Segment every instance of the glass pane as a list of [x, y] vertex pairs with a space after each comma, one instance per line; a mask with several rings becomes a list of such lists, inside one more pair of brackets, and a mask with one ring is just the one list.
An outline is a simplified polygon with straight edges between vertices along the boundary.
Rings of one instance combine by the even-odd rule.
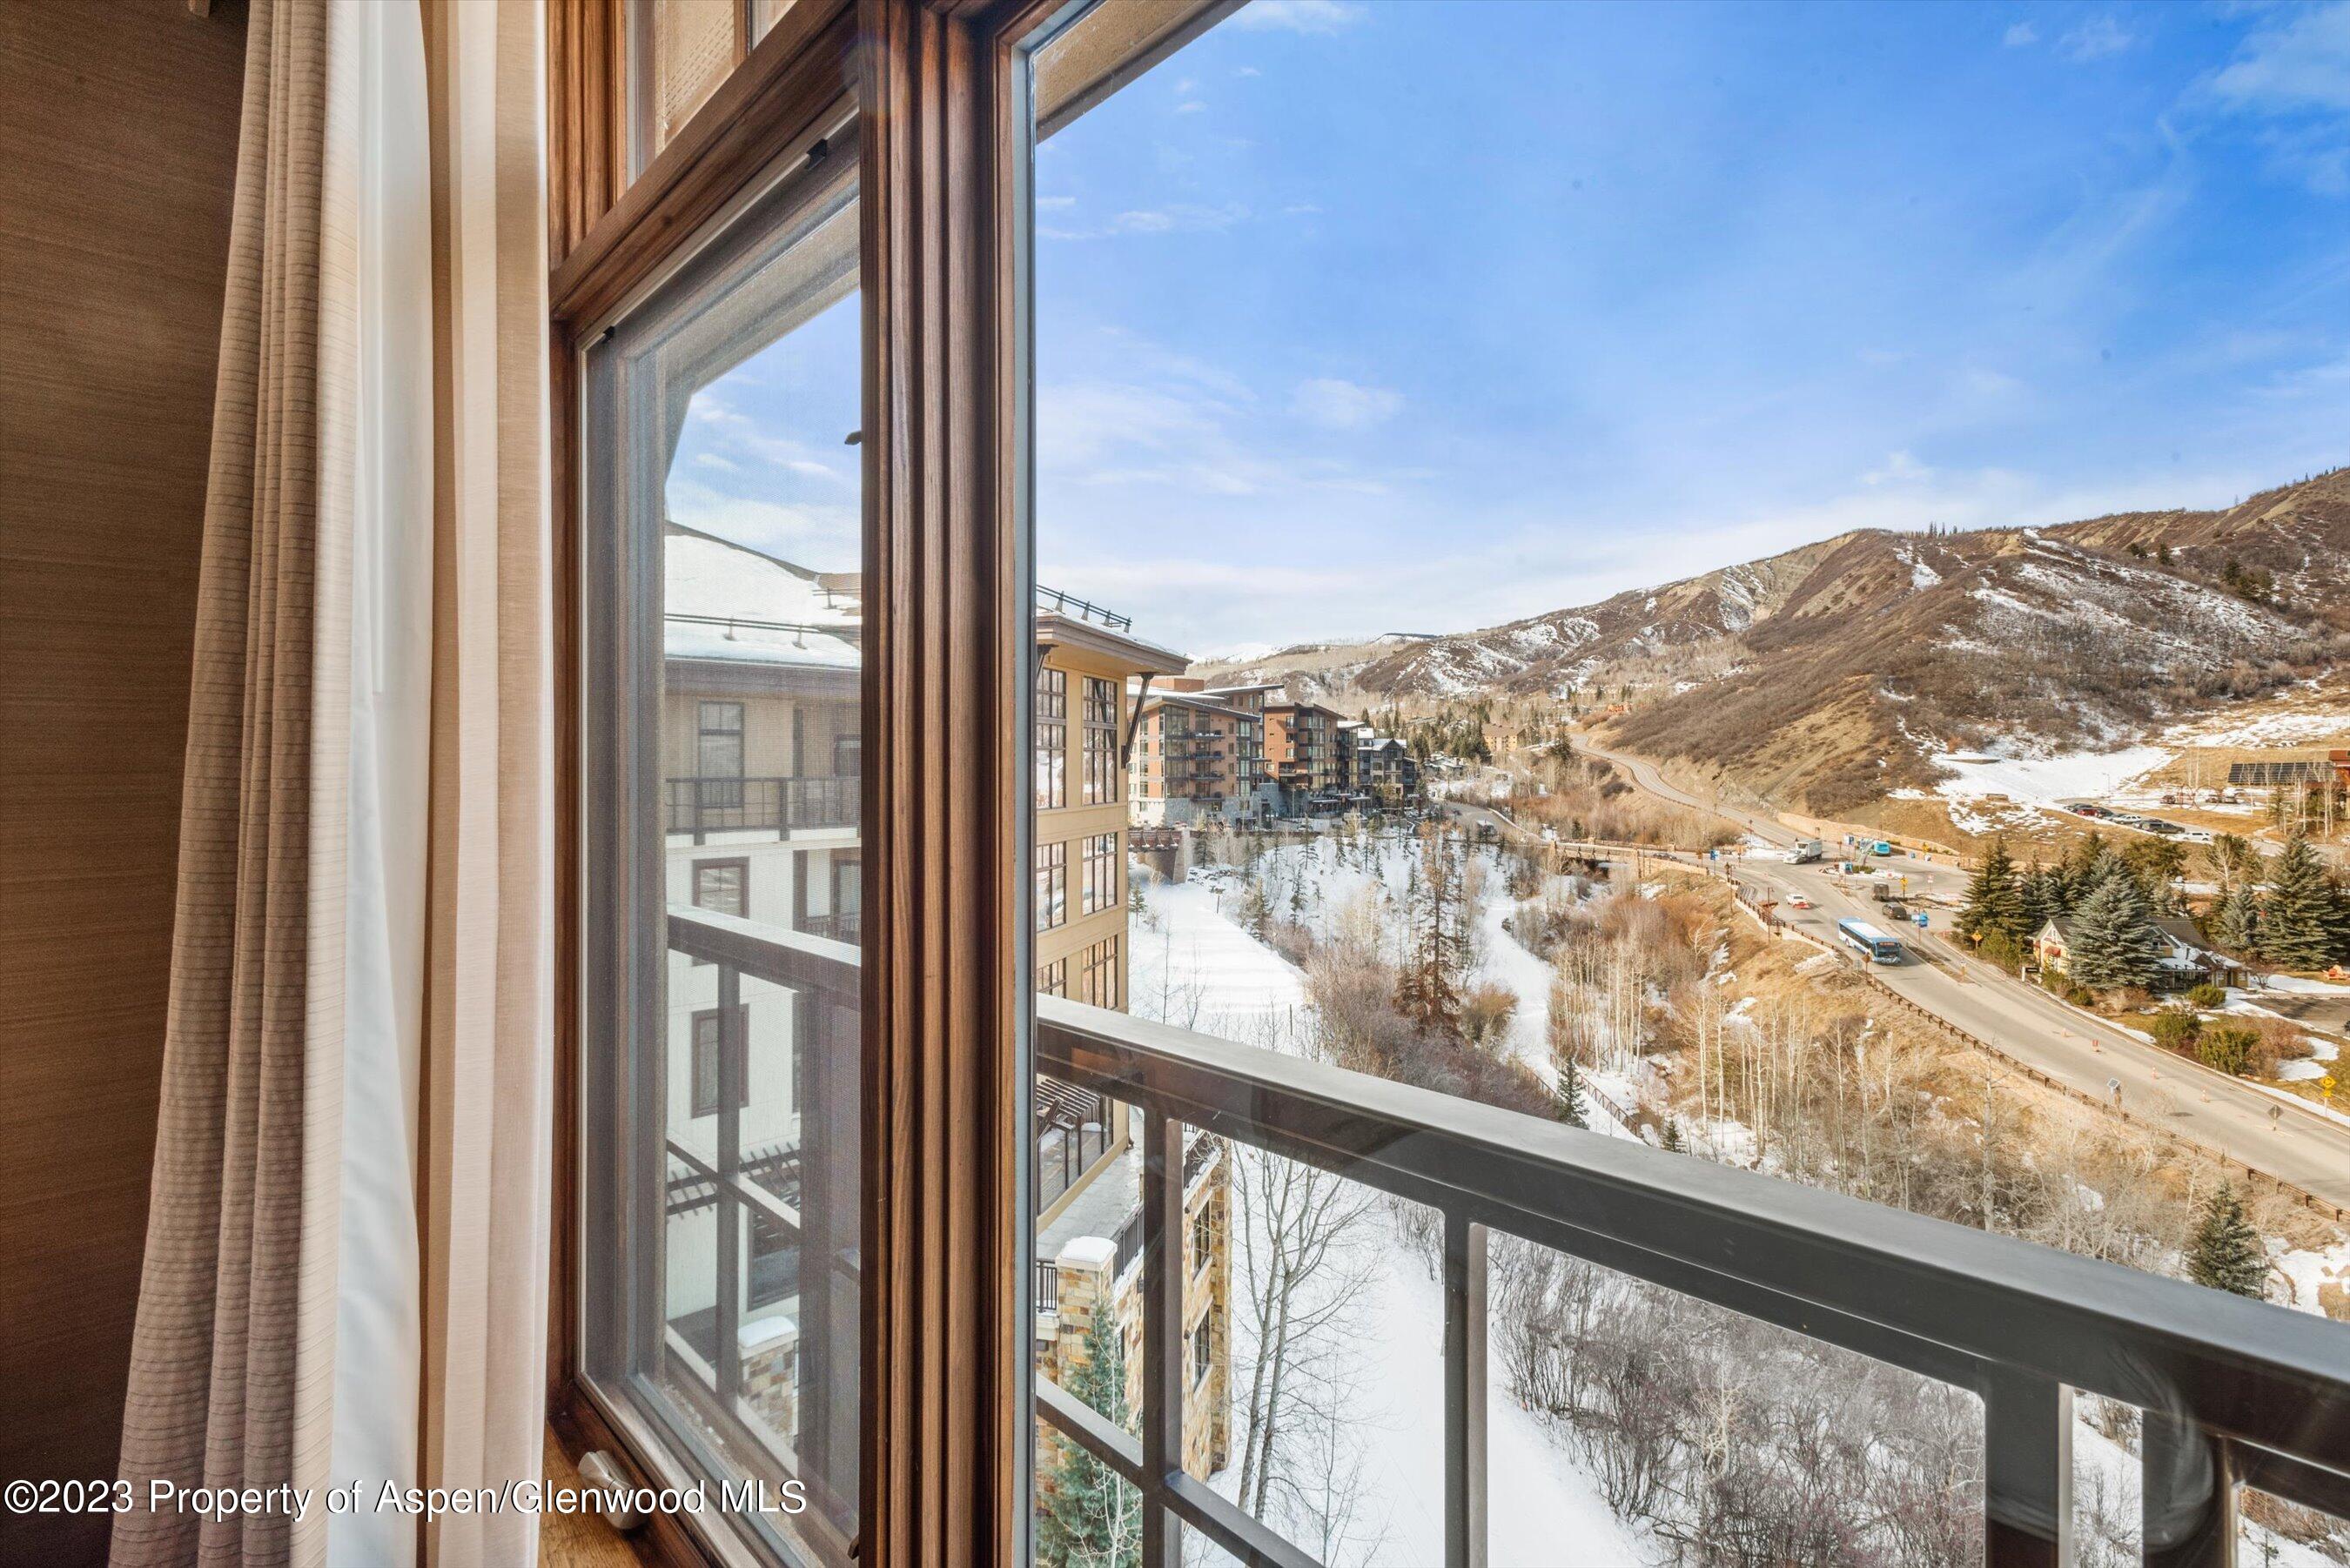
[[[2138, 6], [1991, 22], [1963, 8], [1756, 5], [1405, 6], [1271, 1], [1233, 9], [1105, 0], [1032, 43], [1033, 555], [1043, 674], [1033, 696], [1037, 987], [1080, 1002], [1106, 994], [1094, 944], [1119, 927], [1121, 1003], [1189, 1037], [1088, 1020], [1184, 1085], [1241, 1083], [1216, 1127], [1235, 1144], [1229, 1235], [1259, 1222], [1247, 1147], [1296, 1082], [1346, 1102], [1305, 1061], [1388, 1081], [1348, 1093], [1489, 1127], [1676, 1182], [1680, 1156], [1764, 1207], [1800, 1186], [2268, 1303], [2280, 1337], [2350, 1315], [2350, 1139], [2329, 1065], [2350, 1042], [2350, 703], [2339, 679], [2350, 380], [2340, 373], [2339, 180], [2285, 148], [2284, 110], [2256, 87], [2305, 43], [2290, 18]], [[1725, 1431], [1758, 1409], [1819, 1413], [1824, 1439], [1652, 1490], [1609, 1475], [1582, 1414], [1523, 1423], [1495, 1389], [1492, 1495], [1530, 1519], [1596, 1517], [1621, 1561], [1731, 1560], [1775, 1504], [1807, 1498], [1835, 1539], [1753, 1547], [1755, 1560], [1955, 1562], [1980, 1549], [1980, 1439], [1946, 1388], [1713, 1319], [1625, 1279], [1599, 1294], [1702, 1336], [1683, 1365]], [[1893, 1478], [1943, 1491], [1891, 1499], [1852, 1455], [1902, 1440], [1886, 1414], [1908, 1404], [1929, 1417]], [[1245, 1291], [1233, 1280], [1224, 1359], [1236, 1434], [1247, 1427]], [[1075, 652], [1124, 639], [1173, 650], [1165, 668], [1083, 669]], [[1122, 794], [1115, 879], [1087, 835], [1104, 793]], [[1208, 1483], [1239, 1496], [1242, 1439]], [[2047, 1258], [2007, 1251], [2017, 1296]], [[1393, 1533], [1427, 1561], [1424, 1521]]]
[[820, 1561], [844, 1562], [858, 1500], [858, 988], [853, 949], [858, 907], [856, 784], [835, 771], [858, 741], [861, 664], [860, 390], [854, 192], [840, 175], [777, 192], [619, 325], [589, 358], [590, 594], [611, 607], [590, 629], [588, 778], [611, 807], [590, 826], [590, 1023], [610, 1023], [586, 1056], [590, 1238], [585, 1282], [588, 1374], [601, 1392], [643, 1418], [681, 1475], [766, 1485], [758, 1507], [719, 1511], [755, 1542]]

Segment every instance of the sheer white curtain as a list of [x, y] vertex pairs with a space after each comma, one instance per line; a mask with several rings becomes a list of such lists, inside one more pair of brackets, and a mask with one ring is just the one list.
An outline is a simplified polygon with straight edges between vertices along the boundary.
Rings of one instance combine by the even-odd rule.
[[[335, 1486], [417, 1485], [422, 1282], [418, 1199], [433, 606], [433, 393], [432, 195], [421, 12], [416, 0], [333, 0], [329, 53], [327, 252], [349, 263], [325, 270], [326, 320], [348, 324], [349, 394], [327, 439], [348, 439], [350, 544], [348, 821], [343, 921], [343, 1123], [330, 1476]], [[366, 1507], [328, 1518], [328, 1560], [338, 1568], [392, 1568], [416, 1562], [421, 1536], [414, 1520]]]

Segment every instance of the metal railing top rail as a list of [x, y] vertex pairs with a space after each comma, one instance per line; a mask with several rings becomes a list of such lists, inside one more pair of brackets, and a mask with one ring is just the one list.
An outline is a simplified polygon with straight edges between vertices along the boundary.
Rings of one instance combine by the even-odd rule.
[[667, 907], [667, 945], [671, 950], [704, 961], [729, 966], [752, 978], [782, 986], [854, 995], [859, 991], [858, 948], [851, 943], [674, 902]]
[[1351, 1179], [1937, 1379], [1993, 1395], [2023, 1381], [2095, 1392], [2271, 1451], [2301, 1501], [2335, 1512], [2350, 1501], [2350, 1329], [2320, 1318], [2097, 1261], [1336, 1067], [1054, 998], [1037, 998], [1036, 1067], [1185, 1124], [1336, 1170]]
[[1041, 609], [1075, 616], [1081, 620], [1092, 621], [1113, 630], [1130, 630], [1132, 624], [1131, 617], [1113, 611], [1066, 592], [1038, 585], [1035, 588], [1036, 607]]

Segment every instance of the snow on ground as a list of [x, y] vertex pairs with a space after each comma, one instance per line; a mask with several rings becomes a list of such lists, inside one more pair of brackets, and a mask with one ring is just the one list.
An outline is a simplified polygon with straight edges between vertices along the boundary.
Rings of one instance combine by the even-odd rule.
[[1936, 784], [1937, 793], [1950, 799], [1974, 800], [1999, 794], [2018, 804], [2047, 804], [2062, 799], [2106, 794], [2167, 761], [2170, 753], [2164, 747], [2141, 745], [2104, 753], [2068, 753], [2036, 758], [2007, 757], [1981, 753], [1944, 753], [1930, 758], [1953, 774]]
[[1261, 1038], [1267, 1025], [1280, 1025], [1308, 1008], [1302, 972], [1222, 911], [1227, 896], [1219, 882], [1197, 880], [1170, 885], [1139, 876], [1149, 918], [1132, 926], [1129, 981], [1131, 1010], [1138, 1015], [1246, 1042]]
[[[1409, 1568], [1442, 1560], [1442, 1293], [1423, 1261], [1400, 1239], [1383, 1208], [1365, 1221], [1378, 1247], [1347, 1331], [1365, 1354], [1359, 1385], [1349, 1392], [1340, 1436], [1355, 1447], [1334, 1459], [1340, 1467], [1357, 1467], [1358, 1501], [1345, 1538], [1328, 1545], [1333, 1563]], [[1237, 882], [1216, 875], [1174, 886], [1139, 877], [1148, 918], [1135, 924], [1130, 982], [1134, 1012], [1180, 1023], [1196, 1007], [1195, 1028], [1246, 1040], [1309, 1013], [1303, 974], [1225, 911]], [[1499, 1568], [1642, 1568], [1651, 1559], [1638, 1532], [1617, 1521], [1561, 1440], [1497, 1387], [1488, 1411], [1489, 1558]], [[1492, 876], [1482, 929], [1482, 979], [1507, 986], [1521, 997], [1511, 1048], [1534, 1062], [1543, 1061], [1550, 969], [1500, 927], [1514, 906]], [[1404, 888], [1414, 846], [1400, 839], [1381, 846], [1373, 867], [1336, 864], [1328, 846], [1285, 846], [1271, 853], [1295, 861], [1273, 874], [1307, 877], [1301, 911], [1309, 926], [1334, 926], [1347, 900], [1375, 887]], [[1232, 1328], [1235, 1367], [1246, 1367], [1255, 1355], [1248, 1314], [1236, 1299]], [[1210, 1479], [1228, 1498], [1238, 1491], [1237, 1464]], [[1266, 1157], [1241, 1147], [1234, 1157], [1254, 1162]], [[1235, 1297], [1244, 1289], [1236, 1255]]]
[[2284, 974], [2275, 974], [2265, 977], [2262, 989], [2291, 993], [2320, 995], [2350, 995], [2350, 984], [2345, 984]]
[[2244, 721], [2206, 719], [2172, 726], [2163, 732], [2163, 739], [2176, 744], [2198, 748], [2230, 748], [2256, 749], [2305, 744], [2350, 733], [2350, 713], [2336, 711], [2272, 713]]

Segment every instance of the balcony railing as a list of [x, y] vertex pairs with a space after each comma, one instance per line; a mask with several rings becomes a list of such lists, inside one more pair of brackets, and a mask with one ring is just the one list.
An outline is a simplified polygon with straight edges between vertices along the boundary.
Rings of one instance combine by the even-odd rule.
[[858, 819], [860, 780], [854, 776], [728, 777], [675, 777], [665, 781], [666, 830], [672, 834], [691, 834], [698, 844], [712, 832], [774, 831], [779, 837], [793, 831], [856, 826]]
[[[762, 1472], [801, 1481], [811, 1502], [798, 1527], [827, 1546], [825, 1561], [845, 1561], [857, 1520], [859, 1258], [857, 1081], [842, 1070], [858, 1060], [859, 974], [855, 949], [805, 933], [784, 933], [746, 919], [675, 904], [666, 911], [669, 950], [715, 968], [712, 978], [719, 1030], [717, 1111], [689, 1137], [653, 1127], [634, 1160], [643, 1213], [638, 1243], [652, 1258], [685, 1220], [710, 1228], [709, 1305], [687, 1312], [664, 1307], [639, 1368], [689, 1406], [694, 1419], [676, 1430], [711, 1472]], [[801, 1137], [794, 1144], [747, 1146], [742, 1134], [750, 1044], [744, 1034], [754, 993], [760, 1005], [790, 1009], [789, 1038], [800, 1059], [794, 1087]], [[745, 1372], [743, 1331], [750, 1310], [786, 1300], [797, 1336], [788, 1385]], [[660, 1058], [667, 1072], [684, 1070], [672, 1041]]]
[[2056, 1568], [2070, 1563], [2072, 1395], [2078, 1389], [2141, 1409], [2145, 1563], [2170, 1568], [2234, 1563], [2238, 1482], [2337, 1516], [2350, 1515], [2350, 1333], [2320, 1318], [1333, 1067], [1049, 997], [1037, 999], [1036, 1068], [1139, 1107], [1142, 1153], [1143, 1392], [1134, 1437], [1042, 1378], [1035, 1392], [1041, 1416], [1138, 1489], [1144, 1503], [1144, 1563], [1176, 1564], [1186, 1523], [1244, 1563], [1312, 1568], [1315, 1560], [1182, 1470], [1182, 1236], [1186, 1128], [1203, 1128], [1435, 1209], [1444, 1223], [1445, 1562], [1452, 1568], [1485, 1563], [1488, 1236], [1498, 1231], [1979, 1394], [1985, 1412], [1985, 1559], [1996, 1568]]
[[[2070, 1562], [2072, 1398], [2080, 1390], [2139, 1408], [2145, 1563], [2163, 1568], [2226, 1568], [2236, 1562], [2235, 1487], [2241, 1483], [2337, 1517], [2350, 1517], [2350, 1333], [2325, 1320], [1782, 1180], [1056, 998], [1037, 998], [1035, 1066], [1080, 1091], [1124, 1101], [1139, 1117], [1142, 1203], [1120, 1253], [1140, 1259], [1144, 1353], [1139, 1438], [1117, 1428], [1046, 1380], [1035, 1389], [1040, 1415], [1140, 1490], [1145, 1514], [1144, 1563], [1177, 1564], [1184, 1523], [1246, 1563], [1315, 1568], [1315, 1559], [1182, 1471], [1184, 1188], [1215, 1144], [1203, 1132], [1315, 1165], [1441, 1214], [1444, 1258], [1444, 1512], [1447, 1568], [1484, 1563], [1488, 1237], [1497, 1231], [1977, 1394], [1984, 1410], [1985, 1559], [1996, 1568], [2060, 1568]], [[737, 974], [819, 993], [856, 994], [855, 950], [799, 934], [775, 939], [743, 919], [672, 908], [671, 947], [718, 965], [724, 991]], [[725, 1204], [764, 1208], [776, 1199], [723, 1142], [715, 1166], [693, 1171]], [[847, 1235], [828, 1266], [856, 1278]], [[1030, 1282], [1044, 1303], [1041, 1259]]]
[[1038, 611], [1062, 614], [1082, 620], [1097, 623], [1109, 629], [1119, 631], [1129, 631], [1132, 624], [1130, 616], [1114, 612], [1076, 596], [1039, 585], [1035, 587], [1035, 601]]
[[855, 945], [861, 941], [861, 910], [852, 909], [804, 917], [799, 928], [808, 934]]

